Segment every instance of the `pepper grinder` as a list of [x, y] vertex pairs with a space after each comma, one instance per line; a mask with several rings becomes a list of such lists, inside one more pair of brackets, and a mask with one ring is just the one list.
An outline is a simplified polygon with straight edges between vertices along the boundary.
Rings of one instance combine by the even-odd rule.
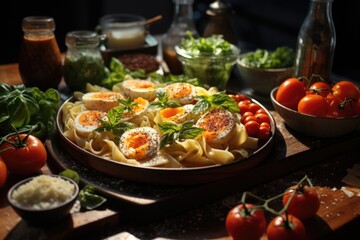
[[210, 19], [204, 30], [203, 34], [204, 38], [210, 36], [214, 34], [219, 34], [223, 35], [224, 39], [231, 43], [236, 45], [237, 44], [237, 40], [230, 20], [231, 9], [231, 5], [220, 0], [216, 0], [216, 1], [210, 4], [209, 8], [206, 12]]

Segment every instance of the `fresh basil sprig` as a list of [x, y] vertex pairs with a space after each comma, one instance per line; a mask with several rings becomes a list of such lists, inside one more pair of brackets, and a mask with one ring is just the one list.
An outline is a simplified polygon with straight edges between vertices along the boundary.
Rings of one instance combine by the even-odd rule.
[[125, 112], [125, 107], [120, 105], [110, 109], [107, 113], [108, 122], [100, 119], [99, 121], [103, 125], [95, 130], [99, 132], [110, 131], [114, 134], [115, 138], [114, 141], [117, 145], [119, 142], [120, 138], [123, 134], [125, 132], [128, 130], [135, 128], [135, 125], [132, 124], [128, 122], [124, 122], [121, 120], [123, 115], [124, 110]]
[[161, 91], [161, 90], [157, 92], [157, 95], [158, 101], [155, 101], [150, 104], [150, 107], [169, 108], [167, 107], [174, 108], [179, 107], [182, 105], [176, 101], [170, 100], [169, 101], [168, 96], [165, 91]]
[[221, 107], [231, 112], [232, 113], [239, 113], [239, 108], [235, 100], [233, 99], [228, 95], [224, 93], [217, 93], [219, 94], [215, 94], [208, 96], [199, 96], [198, 98], [200, 99], [195, 105], [193, 109], [194, 113], [197, 114], [201, 112], [205, 111], [211, 107]]
[[129, 96], [127, 99], [118, 99], [118, 102], [123, 106], [124, 110], [129, 112], [133, 110], [134, 107], [138, 105], [139, 104], [133, 101], [132, 100]]
[[[107, 201], [107, 199], [101, 196], [96, 194], [96, 190], [94, 186], [87, 184], [79, 192], [79, 194], [77, 198], [79, 200], [81, 207], [86, 208], [84, 209], [90, 210], [94, 209], [100, 206]], [[80, 183], [80, 178], [79, 174], [75, 171], [70, 169], [66, 169], [58, 174], [61, 176], [63, 176], [73, 180], [78, 184]]]
[[194, 127], [194, 122], [192, 121], [187, 121], [181, 125], [178, 125], [174, 123], [169, 122], [165, 122], [161, 123], [158, 124], [159, 128], [164, 135], [162, 136], [160, 145], [160, 149], [167, 145], [172, 143], [176, 140], [193, 139], [203, 132], [203, 128]]

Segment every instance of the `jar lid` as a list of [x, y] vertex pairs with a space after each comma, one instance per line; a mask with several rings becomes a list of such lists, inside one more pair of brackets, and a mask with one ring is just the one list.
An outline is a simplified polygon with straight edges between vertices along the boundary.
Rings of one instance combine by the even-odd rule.
[[219, 0], [218, 0], [214, 1], [214, 2], [210, 4], [210, 8], [209, 10], [216, 14], [217, 13], [222, 13], [226, 12], [230, 9], [230, 5]]
[[54, 31], [55, 29], [55, 22], [53, 18], [52, 17], [44, 16], [27, 16], [29, 17], [25, 17], [22, 22], [22, 28], [24, 31], [29, 30], [40, 30], [38, 31], [45, 30], [50, 30]]
[[78, 30], [76, 31], [72, 31], [68, 33], [67, 33], [65, 41], [66, 41], [66, 45], [69, 47], [75, 47], [73, 46], [80, 47], [90, 47], [88, 46], [96, 47], [100, 42], [100, 37], [97, 33], [93, 31], [82, 30]]

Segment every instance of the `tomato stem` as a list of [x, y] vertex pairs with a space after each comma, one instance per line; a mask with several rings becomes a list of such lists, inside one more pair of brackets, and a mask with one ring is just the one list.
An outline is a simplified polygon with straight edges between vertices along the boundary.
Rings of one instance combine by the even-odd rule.
[[[7, 143], [12, 145], [17, 148], [22, 148], [26, 146], [26, 142], [29, 136], [33, 131], [39, 127], [40, 127], [40, 123], [38, 123], [29, 128], [20, 130], [20, 131], [17, 130], [15, 126], [11, 125], [11, 126], [14, 130], [14, 132], [12, 133], [10, 133], [1, 138], [0, 143], [1, 146], [3, 143]], [[15, 141], [8, 141], [9, 137], [13, 136], [16, 135], [18, 136], [13, 140]], [[27, 136], [26, 134], [25, 138], [21, 139], [20, 136], [21, 133], [26, 133], [27, 131]], [[6, 148], [1, 151], [0, 152], [0, 153], [8, 149]]]

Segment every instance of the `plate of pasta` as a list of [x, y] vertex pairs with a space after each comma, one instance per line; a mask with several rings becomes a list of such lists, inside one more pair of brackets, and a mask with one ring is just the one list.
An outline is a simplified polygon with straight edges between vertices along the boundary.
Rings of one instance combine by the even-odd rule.
[[241, 121], [238, 104], [231, 95], [213, 88], [208, 89], [185, 82], [159, 83], [148, 80], [129, 78], [109, 89], [88, 85], [85, 92], [77, 92], [62, 104], [58, 112], [56, 122], [57, 133], [65, 150], [77, 161], [101, 173], [126, 180], [145, 183], [167, 185], [184, 185], [205, 183], [215, 181], [238, 174], [257, 165], [264, 159], [271, 149], [274, 134], [276, 128], [274, 119], [268, 110], [255, 100], [249, 97], [250, 101], [257, 103], [270, 117], [271, 135], [266, 141], [262, 141], [255, 137], [250, 137]]

